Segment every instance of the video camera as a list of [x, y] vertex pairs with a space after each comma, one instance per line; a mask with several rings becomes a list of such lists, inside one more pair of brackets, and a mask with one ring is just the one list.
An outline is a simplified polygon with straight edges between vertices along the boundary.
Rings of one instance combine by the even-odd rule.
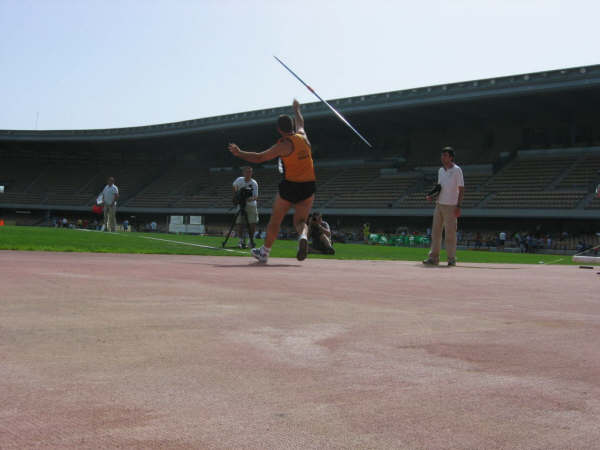
[[245, 188], [240, 188], [236, 193], [236, 203], [241, 207], [239, 208], [244, 209], [246, 205], [247, 199], [251, 198], [253, 195], [253, 189], [250, 187], [243, 187]]

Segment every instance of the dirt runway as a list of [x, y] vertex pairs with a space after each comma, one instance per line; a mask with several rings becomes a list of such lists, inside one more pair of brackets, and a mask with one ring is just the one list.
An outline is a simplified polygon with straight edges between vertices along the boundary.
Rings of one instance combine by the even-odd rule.
[[0, 260], [0, 448], [200, 448], [305, 449], [309, 448], [504, 449], [596, 449], [600, 447], [600, 275], [572, 266], [520, 266], [468, 264], [455, 268], [426, 268], [412, 262], [306, 260], [273, 259], [267, 267], [250, 264], [250, 258], [149, 255], [128, 255], [1, 251]]

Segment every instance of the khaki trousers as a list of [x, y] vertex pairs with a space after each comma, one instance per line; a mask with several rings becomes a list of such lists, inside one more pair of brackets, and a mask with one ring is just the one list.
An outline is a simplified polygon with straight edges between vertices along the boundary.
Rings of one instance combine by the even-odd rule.
[[445, 230], [445, 243], [448, 260], [454, 260], [456, 255], [456, 245], [457, 219], [455, 216], [455, 205], [449, 205], [437, 204], [434, 212], [432, 230], [432, 236], [431, 249], [428, 257], [435, 262], [439, 262], [439, 258], [441, 247], [442, 235], [442, 231]]
[[104, 226], [106, 231], [116, 231], [116, 205], [106, 205], [105, 203], [103, 213], [104, 211]]

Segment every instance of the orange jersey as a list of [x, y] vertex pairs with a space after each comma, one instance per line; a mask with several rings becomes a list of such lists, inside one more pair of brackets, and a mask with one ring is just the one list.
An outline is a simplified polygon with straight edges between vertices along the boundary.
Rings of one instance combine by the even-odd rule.
[[296, 133], [285, 137], [281, 137], [280, 141], [288, 141], [292, 143], [293, 149], [292, 153], [288, 156], [280, 156], [283, 167], [285, 179], [292, 182], [305, 182], [316, 181], [315, 173], [312, 159], [311, 146], [305, 135]]

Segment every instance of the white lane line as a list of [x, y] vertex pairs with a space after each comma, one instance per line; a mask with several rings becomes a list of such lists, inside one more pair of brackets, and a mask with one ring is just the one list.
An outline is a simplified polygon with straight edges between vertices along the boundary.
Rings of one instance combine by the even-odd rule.
[[230, 249], [216, 247], [200, 244], [178, 241], [164, 239], [144, 236], [141, 236], [142, 238], [147, 239], [172, 243], [176, 244], [192, 246], [216, 250], [221, 250], [225, 251], [244, 255], [248, 257], [248, 253]]

